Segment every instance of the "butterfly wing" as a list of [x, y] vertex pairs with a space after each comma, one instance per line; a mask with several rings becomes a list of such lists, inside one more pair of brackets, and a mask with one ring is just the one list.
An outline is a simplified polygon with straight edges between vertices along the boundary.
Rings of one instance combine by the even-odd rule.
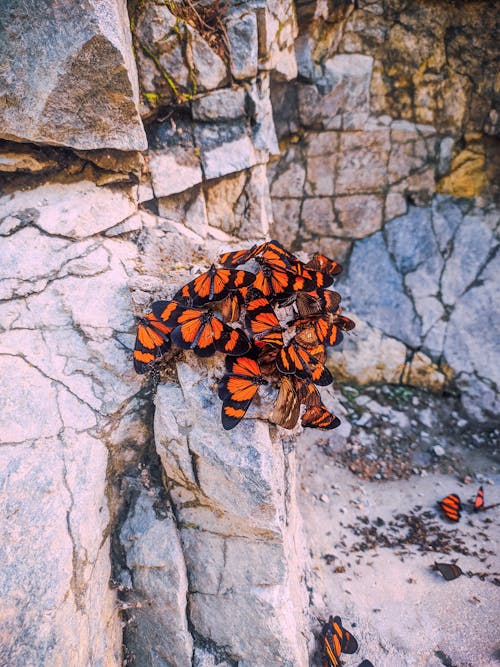
[[347, 630], [343, 627], [342, 649], [341, 647], [342, 652], [348, 654], [352, 654], [357, 651], [359, 646], [357, 641], [353, 635]]
[[247, 295], [246, 307], [245, 324], [247, 329], [251, 334], [254, 341], [261, 345], [272, 345], [278, 347], [283, 347], [282, 328], [268, 299], [262, 293], [252, 288]]
[[228, 373], [219, 381], [218, 394], [223, 402], [221, 414], [222, 425], [225, 430], [229, 430], [235, 427], [244, 416], [254, 397], [260, 385], [264, 383], [259, 366], [256, 360], [249, 357], [226, 357], [226, 366]]
[[455, 579], [462, 575], [463, 573], [459, 566], [455, 564], [443, 563], [437, 563], [436, 561], [435, 566], [445, 579], [445, 580], [450, 581]]
[[306, 266], [310, 268], [328, 275], [335, 276], [342, 272], [342, 268], [341, 265], [322, 254], [318, 252], [315, 253], [310, 261], [306, 263]]

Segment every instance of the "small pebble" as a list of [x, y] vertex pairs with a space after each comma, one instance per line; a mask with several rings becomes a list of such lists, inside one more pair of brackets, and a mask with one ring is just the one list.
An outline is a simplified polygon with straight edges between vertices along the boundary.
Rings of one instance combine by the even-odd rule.
[[320, 496], [320, 500], [324, 503], [329, 503], [329, 497], [325, 494], [321, 494]]
[[445, 455], [445, 451], [443, 447], [439, 445], [435, 445], [432, 449], [433, 452], [436, 456], [441, 457]]

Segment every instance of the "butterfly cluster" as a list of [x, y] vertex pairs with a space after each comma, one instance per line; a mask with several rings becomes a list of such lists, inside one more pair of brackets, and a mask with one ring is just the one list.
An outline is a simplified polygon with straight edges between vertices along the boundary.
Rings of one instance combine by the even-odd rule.
[[[354, 322], [341, 313], [339, 294], [329, 288], [342, 269], [338, 263], [317, 252], [307, 263], [301, 261], [276, 241], [269, 241], [246, 249], [225, 253], [219, 258], [222, 269], [212, 265], [209, 270], [182, 287], [170, 301], [158, 301], [152, 304], [152, 311], [139, 321], [134, 352], [134, 368], [139, 373], [144, 373], [174, 345], [181, 349], [191, 350], [200, 357], [208, 357], [218, 352], [226, 354], [226, 373], [219, 383], [218, 394], [222, 401], [222, 425], [227, 430], [232, 429], [243, 417], [261, 386], [271, 384], [280, 388], [270, 421], [291, 430], [298, 422], [302, 404], [304, 408], [301, 420], [302, 426], [323, 429], [334, 429], [341, 421], [324, 406], [318, 387], [332, 384], [332, 376], [325, 366], [327, 346], [337, 345], [342, 339], [343, 332], [354, 329]], [[276, 312], [292, 312], [291, 319], [281, 322]], [[253, 261], [256, 272], [244, 270], [239, 267]]]
[[[320, 647], [323, 658], [323, 667], [337, 667], [342, 664], [340, 659], [341, 653], [352, 654], [358, 650], [358, 642], [350, 632], [343, 627], [341, 619], [338, 615], [334, 617], [330, 616], [328, 621], [323, 623], [320, 638]], [[363, 660], [358, 667], [373, 667], [372, 663], [368, 660]]]

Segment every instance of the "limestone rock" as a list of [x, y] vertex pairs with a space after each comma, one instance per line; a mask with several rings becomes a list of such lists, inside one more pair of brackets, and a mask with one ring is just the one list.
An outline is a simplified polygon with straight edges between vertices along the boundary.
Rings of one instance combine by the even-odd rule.
[[229, 14], [225, 22], [230, 53], [230, 63], [232, 76], [238, 80], [248, 79], [256, 76], [258, 69], [258, 43], [257, 22], [256, 13], [243, 7], [235, 9]]
[[213, 227], [219, 228], [232, 235], [242, 239], [264, 237], [268, 232], [272, 216], [268, 185], [266, 177], [266, 170], [264, 165], [258, 165], [248, 172], [240, 172], [229, 176], [225, 178], [207, 182], [205, 188], [208, 222]]
[[[418, 345], [420, 338], [420, 328], [413, 304], [406, 294], [401, 276], [391, 258], [380, 231], [371, 236], [356, 242], [351, 255], [347, 281], [342, 285], [347, 297], [346, 302], [355, 313], [390, 336], [401, 340], [410, 345]], [[392, 316], [393, 312], [399, 313], [397, 319]]]
[[85, 180], [73, 183], [48, 183], [32, 190], [21, 190], [0, 197], [0, 235], [8, 235], [32, 224], [47, 233], [75, 239], [89, 237], [115, 225], [131, 215], [136, 210], [135, 191], [129, 187], [101, 188], [89, 181]]
[[192, 105], [193, 118], [196, 120], [207, 121], [214, 121], [235, 120], [245, 116], [245, 92], [243, 88], [235, 88], [218, 90], [193, 100]]
[[222, 176], [247, 169], [259, 163], [246, 124], [239, 122], [230, 123], [206, 123], [195, 126], [194, 131], [196, 144], [200, 152], [200, 156], [204, 177], [208, 179], [218, 178]]
[[9, 142], [5, 147], [0, 146], [0, 172], [17, 172], [38, 173], [53, 170], [59, 166], [59, 163], [55, 160], [45, 156], [42, 151], [30, 150], [23, 148], [21, 151], [18, 146], [14, 149], [15, 144]]
[[120, 539], [126, 558], [126, 573], [131, 577], [130, 590], [125, 604], [133, 610], [133, 629], [127, 630], [126, 639], [127, 651], [134, 656], [136, 663], [148, 667], [154, 667], [159, 664], [167, 664], [179, 667], [190, 667], [193, 650], [193, 641], [188, 628], [186, 608], [188, 583], [185, 564], [176, 523], [166, 502], [159, 497], [158, 489], [138, 489], [138, 495], [120, 531]]
[[[9, 68], [0, 73], [0, 85], [4, 93], [4, 100], [0, 108], [0, 136], [9, 139], [65, 146], [86, 150], [102, 148], [113, 148], [121, 150], [143, 150], [148, 146], [137, 108], [138, 96], [137, 76], [131, 45], [128, 18], [125, 5], [117, 0], [88, 1], [75, 7], [73, 2], [62, 0], [56, 6], [29, 1], [21, 4], [10, 1], [1, 5], [0, 12], [0, 25], [4, 27], [0, 39], [4, 46], [4, 60], [9, 63]], [[41, 59], [36, 55], [45, 51], [47, 58]], [[49, 42], [52, 47], [47, 51], [46, 47]]]
[[153, 190], [156, 197], [163, 197], [182, 192], [202, 182], [202, 173], [199, 155], [190, 124], [184, 123], [174, 127], [168, 123], [157, 123], [150, 127], [149, 134], [149, 140], [151, 148], [151, 154], [149, 160], [149, 168], [151, 172]]
[[332, 350], [326, 363], [338, 381], [353, 381], [360, 384], [371, 384], [390, 383], [399, 384], [404, 370], [406, 358], [406, 349], [404, 344], [399, 341], [384, 335], [381, 330], [371, 326], [352, 314], [348, 312], [349, 317], [353, 315], [356, 322], [356, 337], [346, 335], [340, 347]]
[[248, 417], [231, 432], [224, 431], [219, 422], [220, 403], [214, 390], [215, 378], [220, 372], [218, 364], [210, 369], [191, 361], [177, 364], [180, 385], [164, 384], [159, 386], [156, 400], [155, 429], [156, 444], [169, 482], [170, 493], [181, 528], [181, 538], [189, 579], [189, 614], [193, 630], [210, 653], [216, 648], [218, 659], [243, 665], [304, 664], [307, 660], [301, 635], [303, 599], [299, 584], [302, 554], [294, 503], [285, 503], [285, 497], [294, 497], [294, 466], [291, 452], [286, 467], [283, 451], [278, 442], [271, 439], [265, 422], [252, 418], [253, 408], [249, 410]]

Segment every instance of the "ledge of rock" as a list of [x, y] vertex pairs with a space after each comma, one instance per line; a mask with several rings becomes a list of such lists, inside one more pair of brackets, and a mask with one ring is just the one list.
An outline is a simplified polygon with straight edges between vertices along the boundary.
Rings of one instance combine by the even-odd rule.
[[138, 111], [138, 88], [136, 68], [132, 52], [128, 18], [125, 3], [118, 0], [89, 0], [79, 3], [62, 0], [52, 3], [40, 3], [30, 0], [22, 3], [9, 0], [0, 4], [0, 42], [3, 46], [3, 61], [9, 63], [9, 68], [0, 68], [0, 87], [2, 94], [0, 105], [0, 137], [13, 140], [67, 146], [84, 150], [111, 148], [129, 151], [147, 149], [146, 137]]

